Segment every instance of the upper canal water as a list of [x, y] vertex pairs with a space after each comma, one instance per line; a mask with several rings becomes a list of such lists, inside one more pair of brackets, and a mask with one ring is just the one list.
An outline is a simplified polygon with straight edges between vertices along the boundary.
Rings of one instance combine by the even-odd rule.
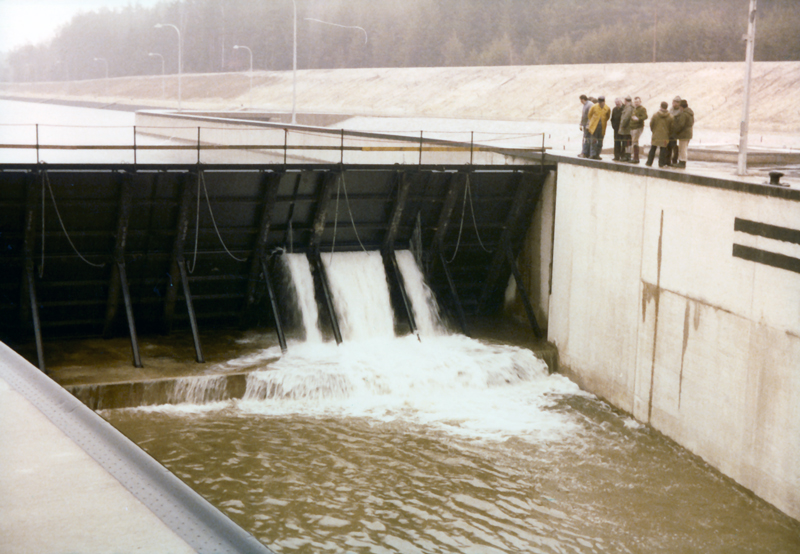
[[[677, 445], [588, 394], [561, 375], [549, 375], [545, 364], [526, 348], [496, 341], [471, 339], [447, 330], [439, 320], [435, 303], [410, 252], [401, 252], [398, 259], [420, 329], [418, 335], [394, 336], [393, 314], [379, 254], [322, 254], [345, 341], [338, 347], [320, 330], [307, 261], [302, 256], [286, 255], [287, 290], [297, 311], [300, 328], [283, 356], [276, 345], [215, 361], [199, 369], [206, 374], [250, 370], [246, 397], [240, 400], [211, 404], [195, 403], [103, 411], [102, 416], [276, 552], [461, 553], [563, 552], [800, 553], [800, 524], [738, 486]], [[42, 107], [49, 124], [72, 123], [74, 108]], [[82, 124], [118, 117], [102, 110], [81, 110]], [[9, 111], [26, 105], [2, 102], [0, 106], [2, 121], [9, 121]], [[84, 366], [102, 372], [87, 349]], [[37, 107], [13, 122], [28, 123]]]

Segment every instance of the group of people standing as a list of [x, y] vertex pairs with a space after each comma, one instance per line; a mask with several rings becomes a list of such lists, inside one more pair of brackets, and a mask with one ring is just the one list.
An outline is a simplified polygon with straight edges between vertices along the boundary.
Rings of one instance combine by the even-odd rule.
[[[639, 97], [616, 98], [613, 110], [606, 105], [604, 96], [600, 96], [596, 99], [581, 95], [580, 100], [583, 106], [580, 128], [584, 133], [581, 157], [599, 160], [607, 125], [610, 120], [614, 133], [614, 161], [640, 164], [640, 140], [648, 114]], [[659, 149], [658, 166], [685, 169], [688, 158], [688, 145], [693, 136], [694, 114], [687, 101], [676, 96], [673, 100], [671, 110], [666, 102], [661, 102], [660, 109], [654, 114], [649, 123], [652, 134], [651, 144], [646, 164], [651, 167], [655, 159], [656, 150]]]

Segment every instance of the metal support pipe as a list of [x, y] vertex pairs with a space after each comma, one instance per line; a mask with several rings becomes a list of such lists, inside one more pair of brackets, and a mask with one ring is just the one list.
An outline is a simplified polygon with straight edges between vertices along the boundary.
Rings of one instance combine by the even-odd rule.
[[119, 190], [119, 201], [118, 218], [116, 232], [116, 241], [113, 254], [116, 263], [112, 266], [112, 270], [108, 288], [105, 322], [103, 332], [104, 338], [109, 338], [112, 334], [119, 301], [120, 283], [120, 278], [118, 266], [120, 262], [124, 263], [124, 257], [127, 238], [131, 199], [132, 192], [128, 183], [130, 177], [116, 173]]
[[[188, 231], [193, 191], [189, 180], [185, 175], [181, 175], [182, 185], [181, 197], [177, 224], [169, 273], [170, 281], [166, 290], [164, 308], [164, 330], [167, 334], [172, 331], [178, 287], [179, 270], [178, 263], [184, 259], [184, 244]], [[194, 174], [195, 179], [199, 179], [198, 175]]]
[[287, 345], [285, 336], [282, 325], [277, 300], [272, 284], [266, 258], [262, 256], [260, 261], [266, 284], [272, 310], [275, 321], [276, 331], [282, 352], [287, 353]]
[[35, 284], [34, 275], [33, 260], [27, 261], [25, 270], [33, 323], [38, 363], [38, 367], [42, 372], [47, 373], [46, 369], [41, 331], [41, 325], [39, 315], [37, 298]]
[[185, 260], [179, 259], [178, 263], [184, 295], [187, 307], [196, 355], [196, 360], [199, 364], [205, 362], [202, 351], [197, 323], [190, 290]]
[[132, 303], [129, 291], [124, 261], [118, 261], [117, 265], [119, 273], [119, 277], [124, 301], [130, 336], [133, 358], [135, 367], [139, 368], [143, 367], [140, 356], [137, 333], [136, 332]]
[[411, 178], [406, 171], [396, 176], [399, 181], [397, 198], [393, 206], [389, 221], [388, 229], [382, 245], [382, 250], [386, 252], [394, 250], [394, 244], [402, 217], [408, 198], [411, 182]]
[[312, 265], [318, 273], [329, 316], [331, 325], [337, 345], [342, 343], [342, 337], [333, 301], [329, 283], [326, 272], [319, 253], [319, 249], [312, 249], [309, 253]]
[[507, 261], [511, 268], [516, 284], [516, 286], [521, 298], [528, 318], [536, 338], [542, 338], [543, 334], [535, 315], [530, 298], [524, 285], [523, 279], [517, 265], [509, 244], [505, 244], [504, 250]]
[[[35, 247], [36, 235], [36, 214], [38, 199], [37, 177], [41, 174], [37, 171], [27, 174], [27, 191], [25, 229], [23, 245], [24, 267], [22, 278], [23, 290], [27, 289], [27, 298], [21, 298], [20, 305], [23, 322], [30, 316], [33, 325], [39, 369], [46, 374], [46, 370], [37, 297], [35, 284], [33, 251]], [[26, 312], [29, 307], [30, 313]]]
[[466, 336], [470, 336], [468, 330], [466, 319], [454, 282], [450, 273], [445, 259], [440, 249], [438, 252], [438, 257], [443, 268], [448, 284], [452, 296], [455, 304], [459, 321], [462, 331]]
[[412, 307], [405, 288], [404, 280], [402, 274], [399, 270], [394, 250], [390, 249], [386, 254], [397, 282], [403, 303], [408, 319], [411, 332], [416, 334], [417, 330], [417, 327]]
[[261, 173], [262, 205], [261, 218], [259, 224], [259, 232], [253, 244], [251, 262], [247, 285], [247, 289], [240, 319], [240, 326], [244, 328], [250, 307], [256, 303], [256, 286], [259, 280], [259, 275], [262, 269], [261, 264], [261, 259], [266, 256], [269, 233], [271, 225], [272, 215], [283, 173]]

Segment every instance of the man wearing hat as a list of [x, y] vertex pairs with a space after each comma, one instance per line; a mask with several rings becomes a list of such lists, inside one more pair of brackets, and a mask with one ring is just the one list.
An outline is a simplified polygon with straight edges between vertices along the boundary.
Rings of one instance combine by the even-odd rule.
[[[669, 156], [667, 162], [666, 166], [677, 166], [678, 162], [679, 152], [676, 133], [674, 130], [670, 130], [669, 142], [667, 148], [667, 152]], [[677, 118], [680, 113], [681, 97], [677, 96], [673, 99], [669, 114], [673, 117], [673, 121]]]
[[633, 112], [632, 100], [630, 96], [626, 96], [624, 102], [621, 118], [619, 133], [621, 137], [623, 146], [621, 157], [621, 161], [630, 161], [631, 127], [631, 119]]
[[607, 123], [610, 118], [611, 112], [610, 108], [606, 105], [604, 96], [598, 96], [598, 102], [589, 110], [588, 117], [588, 130], [591, 137], [590, 156], [593, 159], [599, 160]]

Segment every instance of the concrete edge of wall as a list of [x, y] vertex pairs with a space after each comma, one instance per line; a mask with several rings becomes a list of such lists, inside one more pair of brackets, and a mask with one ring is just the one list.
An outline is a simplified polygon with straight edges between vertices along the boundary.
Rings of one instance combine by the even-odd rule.
[[800, 201], [800, 190], [784, 186], [774, 186], [766, 184], [755, 184], [737, 180], [697, 175], [637, 165], [621, 164], [611, 164], [606, 162], [547, 153], [544, 158], [544, 165], [563, 163], [631, 174], [655, 177], [677, 182], [766, 196], [796, 201]]
[[37, 408], [64, 433], [96, 461], [171, 529], [199, 553], [271, 553], [271, 551], [112, 426], [7, 346], [0, 342], [0, 357], [5, 363], [0, 365], [0, 376]]

